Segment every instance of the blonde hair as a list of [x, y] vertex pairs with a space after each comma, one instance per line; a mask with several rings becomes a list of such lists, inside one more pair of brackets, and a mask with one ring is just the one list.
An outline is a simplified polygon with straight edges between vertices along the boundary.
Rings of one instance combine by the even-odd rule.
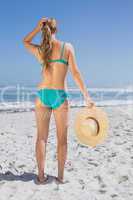
[[52, 51], [52, 44], [51, 37], [52, 39], [52, 34], [57, 32], [57, 24], [55, 19], [53, 18], [49, 18], [44, 24], [41, 29], [42, 33], [41, 31], [41, 45], [40, 43], [41, 56], [45, 66], [46, 66], [46, 68], [50, 66], [50, 63], [47, 61], [50, 59]]

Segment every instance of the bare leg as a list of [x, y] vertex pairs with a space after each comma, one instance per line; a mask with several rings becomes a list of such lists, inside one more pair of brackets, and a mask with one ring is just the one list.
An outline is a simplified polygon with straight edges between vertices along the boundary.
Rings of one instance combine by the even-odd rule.
[[57, 132], [57, 147], [58, 163], [58, 180], [63, 181], [64, 175], [64, 169], [65, 163], [67, 156], [67, 138], [68, 122], [68, 111], [69, 109], [68, 100], [64, 100], [66, 101], [58, 108], [54, 110], [53, 111], [55, 119]]
[[38, 166], [38, 176], [40, 181], [44, 179], [44, 168], [46, 153], [46, 147], [48, 135], [49, 127], [49, 125], [51, 113], [52, 110], [50, 108], [46, 107], [43, 105], [42, 104], [38, 98], [36, 98], [35, 105], [35, 112], [37, 128], [37, 132], [36, 149], [36, 158]]

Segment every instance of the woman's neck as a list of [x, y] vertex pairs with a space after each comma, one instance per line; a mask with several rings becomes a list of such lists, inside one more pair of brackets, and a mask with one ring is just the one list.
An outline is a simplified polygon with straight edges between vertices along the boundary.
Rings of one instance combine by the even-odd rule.
[[58, 40], [55, 35], [56, 34], [52, 34], [52, 41], [58, 41]]

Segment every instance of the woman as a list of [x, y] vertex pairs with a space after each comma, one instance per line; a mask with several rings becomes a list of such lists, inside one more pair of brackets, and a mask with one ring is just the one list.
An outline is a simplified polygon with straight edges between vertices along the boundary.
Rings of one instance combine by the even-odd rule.
[[[74, 48], [71, 43], [66, 43], [57, 39], [56, 37], [57, 29], [57, 21], [53, 18], [47, 18], [43, 17], [38, 23], [34, 30], [25, 37], [23, 41], [25, 47], [33, 54], [34, 54], [42, 66], [42, 81], [37, 87], [38, 91], [36, 100], [35, 101], [35, 113], [37, 125], [36, 155], [37, 162], [38, 166], [38, 174], [37, 179], [38, 183], [45, 184], [48, 179], [48, 176], [45, 176], [44, 170], [46, 147], [48, 135], [49, 125], [51, 114], [53, 112], [56, 124], [57, 140], [58, 169], [58, 175], [55, 180], [59, 183], [64, 183], [64, 169], [67, 153], [67, 140], [68, 120], [68, 116], [69, 106], [67, 89], [66, 80], [65, 81], [69, 68], [76, 83], [79, 87], [84, 97], [86, 104], [86, 106], [90, 107], [94, 105], [94, 103], [91, 99], [81, 77], [80, 72], [76, 63]], [[40, 45], [30, 43], [35, 35], [40, 32], [41, 30], [42, 36]]]

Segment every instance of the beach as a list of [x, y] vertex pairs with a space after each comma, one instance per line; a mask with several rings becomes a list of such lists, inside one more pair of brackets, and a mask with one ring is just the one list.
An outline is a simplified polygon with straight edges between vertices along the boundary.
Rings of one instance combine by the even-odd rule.
[[74, 107], [70, 108], [69, 118], [68, 139], [68, 153], [65, 168], [64, 178], [68, 181], [67, 183], [58, 185], [52, 177], [57, 175], [56, 134], [56, 129], [53, 114], [50, 122], [50, 126], [45, 166], [45, 173], [50, 175], [49, 182], [45, 185], [36, 185], [34, 181], [37, 173], [37, 166], [35, 156], [36, 125], [34, 109], [29, 111], [13, 112], [4, 111], [0, 112], [0, 200], [60, 200], [120, 200], [133, 200], [133, 105], [119, 105], [115, 106], [102, 106], [101, 108], [107, 113], [109, 120], [109, 128], [107, 137], [103, 143], [99, 144], [94, 148], [85, 146], [80, 144], [77, 139], [74, 130], [74, 119], [76, 114], [82, 107]]

